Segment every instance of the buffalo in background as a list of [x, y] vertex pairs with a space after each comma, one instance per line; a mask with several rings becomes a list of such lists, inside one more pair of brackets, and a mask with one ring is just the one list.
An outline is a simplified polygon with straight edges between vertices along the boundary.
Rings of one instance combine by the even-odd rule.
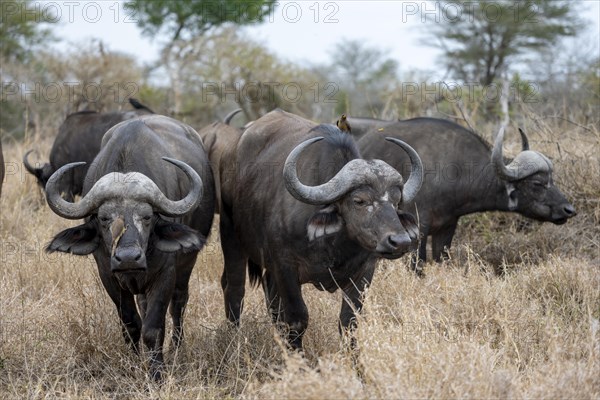
[[388, 146], [400, 153], [403, 148], [411, 161], [410, 178], [405, 182], [399, 172], [383, 161], [362, 159], [353, 138], [332, 125], [319, 125], [295, 115], [276, 109], [257, 120], [239, 136], [239, 141], [229, 144], [220, 155], [218, 167], [221, 187], [220, 230], [225, 266], [221, 281], [227, 318], [232, 322], [239, 323], [244, 298], [247, 265], [252, 283], [261, 282], [273, 321], [281, 323], [287, 328], [287, 339], [292, 348], [301, 350], [303, 335], [308, 325], [308, 311], [301, 294], [301, 284], [311, 283], [319, 289], [333, 292], [342, 288], [344, 295], [340, 316], [340, 330], [355, 327], [355, 312], [362, 308], [362, 293], [372, 280], [377, 260], [381, 258], [396, 259], [417, 246], [418, 227], [413, 216], [404, 211], [404, 205], [412, 200], [418, 191], [422, 181], [422, 166], [417, 152], [401, 141], [392, 138]]
[[[418, 215], [422, 239], [419, 246], [418, 259], [425, 262], [427, 237], [432, 235], [432, 254], [434, 260], [440, 261], [451, 244], [459, 218], [464, 215], [486, 211], [512, 211], [533, 219], [561, 224], [576, 215], [575, 209], [554, 184], [552, 162], [543, 154], [530, 150], [528, 140], [524, 132], [520, 130], [522, 141], [522, 151], [507, 165], [502, 153], [503, 129], [497, 135], [493, 149], [479, 136], [455, 123], [441, 119], [427, 118], [417, 118], [409, 120], [377, 122], [363, 134], [358, 143], [361, 153], [365, 159], [381, 159], [400, 171], [407, 171], [408, 159], [394, 150], [384, 138], [391, 137], [405, 141], [417, 151], [424, 165], [424, 177], [423, 186], [408, 209]], [[355, 119], [349, 118], [354, 133]], [[414, 267], [421, 273], [420, 267], [415, 259]]]
[[[214, 214], [214, 189], [212, 172], [200, 138], [191, 127], [164, 116], [150, 115], [120, 123], [106, 133], [102, 148], [87, 172], [81, 200], [76, 203], [65, 201], [60, 194], [60, 181], [68, 171], [81, 167], [83, 163], [73, 163], [65, 165], [52, 175], [46, 187], [48, 203], [55, 213], [67, 219], [85, 218], [84, 224], [60, 232], [47, 247], [48, 252], [64, 252], [79, 255], [93, 254], [102, 283], [116, 307], [122, 324], [124, 338], [137, 351], [140, 337], [150, 352], [150, 376], [160, 380], [165, 332], [165, 317], [169, 305], [174, 329], [171, 342], [177, 347], [183, 336], [182, 321], [184, 309], [187, 303], [189, 279], [198, 254], [205, 242], [210, 230]], [[178, 167], [169, 167], [165, 160]]]
[[199, 130], [198, 133], [201, 137], [212, 166], [215, 184], [216, 202], [216, 211], [218, 214], [221, 201], [221, 185], [220, 172], [218, 167], [222, 162], [222, 158], [224, 154], [231, 154], [240, 138], [243, 131], [244, 130], [230, 126], [231, 119], [237, 114], [243, 110], [235, 109], [226, 116], [222, 122], [215, 122]]
[[123, 121], [152, 113], [151, 109], [140, 103], [135, 99], [129, 99], [130, 103], [136, 110], [101, 113], [93, 111], [81, 111], [69, 115], [61, 125], [49, 155], [49, 162], [39, 166], [33, 166], [28, 157], [34, 150], [27, 151], [22, 160], [27, 171], [36, 177], [38, 183], [43, 189], [52, 174], [62, 166], [74, 162], [82, 161], [87, 164], [79, 168], [68, 171], [60, 182], [59, 192], [64, 194], [67, 200], [72, 201], [75, 195], [80, 195], [83, 187], [83, 179], [91, 163], [100, 150], [102, 137], [110, 128]]

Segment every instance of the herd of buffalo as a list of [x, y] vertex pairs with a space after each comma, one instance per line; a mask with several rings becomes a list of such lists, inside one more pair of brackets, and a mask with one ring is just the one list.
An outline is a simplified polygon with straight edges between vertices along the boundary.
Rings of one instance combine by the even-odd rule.
[[427, 236], [432, 236], [432, 256], [437, 262], [447, 254], [460, 216], [483, 211], [513, 211], [530, 218], [562, 224], [577, 213], [553, 182], [551, 161], [544, 155], [529, 148], [528, 139], [521, 129], [522, 151], [510, 161], [502, 153], [504, 128], [498, 133], [493, 148], [471, 131], [444, 119], [422, 118], [398, 121], [343, 117], [344, 124], [318, 124], [278, 108], [240, 129], [229, 125], [235, 113], [198, 131], [179, 121], [155, 113], [132, 98], [133, 111], [104, 113], [84, 111], [69, 115], [60, 128], [46, 165], [33, 165], [29, 150], [22, 162], [45, 190], [50, 209], [65, 219], [85, 219], [81, 225], [57, 233], [45, 251], [94, 256], [103, 285], [117, 307], [125, 340], [137, 353], [141, 339], [150, 352], [150, 377], [161, 380], [167, 309], [173, 321], [172, 345], [178, 346], [183, 338], [182, 317], [188, 298], [189, 279], [198, 254], [205, 244], [215, 213], [219, 214], [220, 238], [225, 263], [221, 280], [226, 318], [237, 326], [241, 319], [247, 274], [252, 284], [261, 284], [272, 320], [283, 327], [289, 347], [300, 350], [309, 319], [300, 286], [308, 282], [329, 293], [341, 289], [344, 293], [339, 319], [340, 333], [354, 329], [364, 289], [370, 284], [379, 258], [395, 259], [414, 250], [411, 266], [419, 274], [426, 257]]

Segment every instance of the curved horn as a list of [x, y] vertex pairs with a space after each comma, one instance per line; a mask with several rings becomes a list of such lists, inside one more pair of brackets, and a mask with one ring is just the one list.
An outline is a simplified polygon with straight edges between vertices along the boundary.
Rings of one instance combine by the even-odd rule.
[[69, 219], [80, 219], [89, 215], [103, 203], [106, 199], [118, 197], [130, 197], [140, 201], [148, 202], [159, 212], [167, 216], [174, 217], [180, 216], [195, 208], [202, 198], [203, 184], [198, 174], [187, 164], [181, 161], [163, 156], [164, 161], [172, 163], [183, 171], [191, 182], [190, 192], [183, 199], [174, 201], [167, 198], [151, 179], [140, 173], [134, 172], [126, 174], [117, 173], [108, 174], [99, 179], [84, 197], [78, 203], [71, 203], [62, 199], [58, 190], [57, 183], [63, 174], [77, 166], [85, 164], [85, 162], [71, 163], [62, 167], [53, 174], [46, 187], [48, 203], [53, 211], [59, 216]]
[[187, 176], [191, 183], [190, 189], [187, 195], [182, 200], [174, 201], [169, 199], [159, 190], [152, 202], [159, 212], [167, 216], [175, 217], [180, 216], [196, 208], [202, 199], [203, 191], [203, 183], [200, 177], [194, 169], [183, 161], [167, 157], [162, 157], [162, 159], [180, 168]]
[[85, 165], [85, 162], [75, 162], [64, 165], [51, 175], [46, 185], [47, 202], [51, 209], [58, 215], [64, 218], [71, 219], [79, 219], [88, 216], [95, 208], [91, 198], [87, 196], [77, 203], [71, 203], [64, 200], [59, 192], [58, 183], [63, 175], [70, 170], [78, 166]]
[[401, 147], [408, 155], [411, 161], [411, 172], [408, 179], [404, 185], [402, 194], [403, 202], [407, 203], [413, 200], [421, 187], [423, 179], [423, 169], [422, 162], [417, 152], [408, 144], [398, 139], [391, 137], [386, 137], [385, 139]]
[[529, 144], [528, 139], [524, 131], [520, 128], [518, 129], [522, 140], [522, 151], [525, 151], [529, 150]]
[[285, 162], [283, 171], [284, 183], [290, 194], [295, 198], [306, 203], [316, 205], [328, 203], [336, 196], [331, 194], [330, 187], [324, 188], [329, 183], [314, 187], [307, 186], [301, 183], [297, 174], [297, 160], [304, 149], [313, 143], [317, 142], [324, 139], [324, 137], [315, 137], [302, 142], [293, 149], [288, 156]]
[[40, 186], [44, 187], [44, 182], [49, 178], [48, 176], [44, 177], [44, 171], [45, 167], [50, 165], [46, 163], [40, 167], [34, 167], [28, 160], [29, 155], [33, 152], [36, 152], [33, 150], [28, 150], [23, 157], [23, 163], [25, 167], [28, 172], [36, 177]]
[[[329, 204], [341, 198], [350, 190], [360, 185], [370, 183], [380, 174], [394, 174], [402, 183], [402, 178], [398, 172], [387, 164], [380, 160], [373, 160], [355, 159], [351, 160], [329, 181], [317, 186], [307, 186], [301, 183], [298, 177], [296, 165], [302, 151], [311, 144], [323, 139], [323, 137], [315, 137], [301, 143], [293, 149], [288, 156], [285, 163], [283, 173], [285, 186], [292, 196], [305, 203], [315, 205]], [[414, 196], [420, 185], [422, 178], [422, 166], [420, 160], [414, 151], [412, 153], [402, 146], [408, 152], [413, 164], [413, 170], [408, 187], [403, 193], [410, 201]]]
[[26, 152], [23, 157], [23, 163], [28, 172], [29, 172], [34, 175], [36, 175], [36, 170], [40, 169], [38, 168], [36, 168], [31, 165], [28, 160], [29, 155], [33, 152], [34, 152], [34, 150], [30, 150]]
[[492, 162], [495, 168], [497, 175], [502, 179], [510, 181], [517, 180], [518, 176], [517, 171], [512, 170], [508, 169], [504, 163], [503, 156], [503, 152], [502, 148], [505, 128], [506, 127], [502, 126], [499, 131], [498, 135], [496, 137], [494, 145], [492, 152]]
[[359, 159], [354, 159], [349, 162], [329, 181], [317, 186], [308, 186], [301, 183], [298, 177], [296, 166], [298, 158], [304, 149], [313, 143], [325, 139], [322, 137], [316, 137], [307, 140], [301, 143], [292, 150], [286, 159], [283, 172], [285, 186], [291, 195], [300, 201], [308, 204], [317, 205], [329, 204], [337, 200], [346, 194], [351, 187], [364, 183], [368, 180], [365, 169], [365, 160]]
[[504, 133], [504, 126], [502, 126], [496, 138], [492, 152], [491, 159], [497, 174], [502, 180], [513, 181], [523, 179], [538, 171], [552, 171], [552, 164], [543, 154], [529, 150], [529, 146], [527, 138], [524, 133], [520, 130], [522, 141], [523, 151], [519, 153], [511, 163], [507, 167], [504, 163], [502, 148]]
[[234, 116], [243, 110], [240, 108], [239, 108], [232, 111], [224, 117], [223, 122], [224, 124], [229, 125]]

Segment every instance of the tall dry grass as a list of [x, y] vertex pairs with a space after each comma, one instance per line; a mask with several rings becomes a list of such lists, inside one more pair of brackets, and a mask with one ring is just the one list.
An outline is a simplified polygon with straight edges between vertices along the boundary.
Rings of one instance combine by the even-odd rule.
[[[33, 144], [47, 153], [51, 143], [4, 144], [5, 159], [9, 170], [0, 201], [0, 397], [4, 399], [35, 398], [114, 398], [119, 399], [274, 398], [600, 398], [600, 239], [599, 130], [539, 124], [528, 129], [533, 147], [549, 154], [555, 161], [556, 181], [574, 203], [580, 214], [563, 226], [527, 222], [515, 215], [492, 213], [469, 216], [459, 226], [451, 259], [441, 265], [427, 264], [425, 278], [418, 278], [407, 269], [407, 258], [382, 262], [367, 295], [357, 334], [358, 353], [347, 352], [337, 333], [337, 316], [342, 298], [305, 286], [304, 291], [311, 319], [305, 339], [306, 357], [288, 353], [267, 316], [261, 291], [248, 289], [241, 328], [233, 329], [225, 321], [219, 279], [222, 261], [216, 230], [198, 261], [191, 282], [191, 295], [185, 317], [186, 342], [180, 350], [167, 349], [167, 378], [161, 387], [148, 381], [145, 360], [130, 353], [123, 342], [115, 309], [100, 283], [92, 257], [43, 254], [43, 247], [55, 233], [78, 222], [61, 219], [50, 211], [33, 179], [22, 170], [21, 156]], [[520, 145], [513, 136], [505, 149], [514, 155]]]

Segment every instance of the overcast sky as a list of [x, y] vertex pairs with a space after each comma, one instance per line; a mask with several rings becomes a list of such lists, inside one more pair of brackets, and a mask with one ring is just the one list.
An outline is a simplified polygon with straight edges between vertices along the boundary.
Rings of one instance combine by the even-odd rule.
[[[295, 62], [328, 63], [335, 51], [334, 44], [343, 38], [357, 39], [387, 51], [388, 56], [399, 62], [402, 71], [417, 69], [436, 72], [436, 59], [439, 54], [436, 49], [422, 44], [420, 40], [423, 36], [427, 27], [421, 19], [420, 11], [427, 11], [432, 16], [442, 17], [440, 2], [390, 0], [386, 1], [365, 0], [337, 1], [281, 1], [267, 21], [261, 25], [245, 28], [249, 36], [263, 43], [282, 58]], [[38, 3], [42, 10], [59, 11], [58, 23], [53, 32], [61, 41], [57, 46], [63, 49], [70, 46], [76, 46], [89, 38], [100, 38], [108, 49], [129, 53], [136, 56], [141, 62], [148, 63], [156, 60], [163, 38], [150, 39], [142, 36], [139, 28], [121, 1], [109, 0], [105, 1], [50, 1]], [[600, 42], [600, 0], [588, 0], [579, 4], [580, 15], [588, 21], [588, 36], [592, 42]]]

